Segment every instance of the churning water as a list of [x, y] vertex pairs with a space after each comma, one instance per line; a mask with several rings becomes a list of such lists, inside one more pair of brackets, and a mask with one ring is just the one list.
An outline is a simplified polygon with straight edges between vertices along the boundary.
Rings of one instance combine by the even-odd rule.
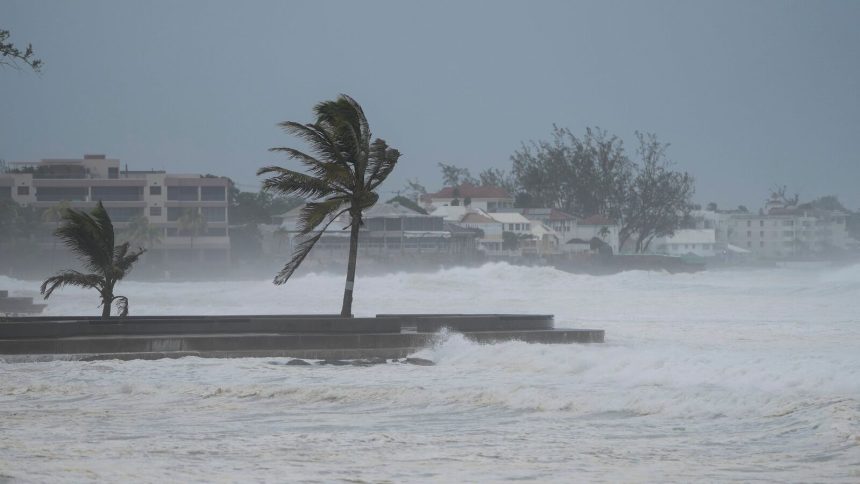
[[[574, 275], [549, 269], [492, 264], [479, 268], [361, 278], [357, 283], [355, 314], [406, 312], [522, 312], [555, 314], [558, 327], [596, 327], [608, 330], [604, 345], [534, 345], [515, 342], [486, 346], [474, 344], [453, 333], [440, 335], [440, 344], [417, 355], [437, 361], [435, 368], [392, 364], [371, 367], [285, 366], [286, 359], [200, 359], [0, 364], [0, 476], [23, 481], [396, 481], [723, 481], [860, 482], [860, 265], [838, 270], [756, 270], [675, 275], [633, 272], [605, 277]], [[120, 293], [130, 297], [132, 314], [334, 313], [339, 309], [343, 276], [309, 275], [277, 288], [268, 282], [122, 283]], [[95, 294], [66, 289], [50, 300], [49, 314], [96, 314]], [[0, 288], [33, 295], [37, 283], [0, 278]]]

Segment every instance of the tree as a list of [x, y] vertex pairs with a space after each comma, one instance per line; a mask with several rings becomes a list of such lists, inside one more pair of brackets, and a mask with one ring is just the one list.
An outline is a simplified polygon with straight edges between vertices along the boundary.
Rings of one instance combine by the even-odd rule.
[[331, 223], [345, 213], [349, 213], [350, 243], [348, 264], [341, 316], [350, 316], [352, 312], [353, 290], [357, 259], [359, 230], [362, 223], [362, 211], [373, 206], [380, 197], [375, 191], [391, 173], [400, 157], [400, 152], [378, 138], [373, 141], [368, 122], [360, 105], [352, 97], [342, 94], [336, 100], [322, 101], [314, 107], [315, 123], [308, 124], [286, 121], [279, 124], [285, 131], [301, 139], [311, 147], [314, 156], [290, 147], [277, 147], [270, 150], [284, 153], [303, 164], [310, 173], [304, 173], [276, 166], [267, 166], [258, 170], [258, 175], [273, 174], [263, 182], [264, 189], [287, 195], [296, 195], [312, 198], [302, 209], [299, 219], [300, 235], [305, 238], [296, 248], [291, 259], [274, 279], [274, 284], [284, 284], [295, 272]]
[[713, 202], [711, 202], [707, 204], [706, 208], [708, 211], [715, 212], [718, 210], [718, 206], [717, 203]]
[[404, 196], [416, 202], [420, 202], [422, 196], [427, 194], [426, 188], [421, 184], [419, 182], [417, 178], [411, 180], [407, 179], [406, 184], [403, 189]]
[[205, 218], [199, 210], [195, 208], [187, 208], [177, 221], [179, 230], [180, 232], [189, 236], [190, 238], [190, 243], [189, 248], [193, 250], [194, 239], [206, 231], [207, 226], [207, 222]]
[[631, 186], [622, 215], [622, 225], [619, 236], [619, 246], [623, 246], [628, 239], [635, 236], [635, 249], [637, 253], [646, 250], [653, 238], [674, 234], [674, 230], [681, 226], [692, 208], [691, 198], [694, 192], [692, 176], [685, 172], [673, 171], [664, 156], [668, 145], [659, 142], [654, 134], [646, 135], [636, 132], [639, 143], [638, 153], [642, 160], [642, 164]]
[[514, 195], [517, 191], [517, 183], [514, 177], [510, 174], [502, 170], [495, 168], [489, 168], [480, 172], [478, 179], [481, 186], [493, 186], [500, 187], [506, 190], [509, 194]]
[[40, 72], [43, 63], [40, 59], [36, 58], [31, 44], [28, 44], [24, 51], [17, 48], [13, 43], [8, 41], [10, 35], [10, 31], [0, 29], [0, 65], [4, 65], [19, 69], [18, 61], [28, 66], [36, 72]]
[[[59, 229], [59, 225], [66, 211], [70, 209], [71, 207], [68, 201], [62, 201], [44, 210], [41, 216], [43, 222], [56, 224], [55, 231]], [[52, 269], [56, 250], [56, 245], [57, 241], [55, 237], [54, 239], [51, 254], [51, 259]]]
[[453, 165], [438, 163], [438, 165], [442, 171], [443, 185], [453, 187], [451, 188], [456, 188], [462, 184], [470, 184], [475, 185], [478, 181], [474, 179], [467, 168], [460, 168]]
[[387, 203], [396, 203], [402, 206], [424, 215], [428, 215], [427, 211], [420, 206], [413, 200], [403, 196], [399, 195], [387, 201]]
[[126, 229], [123, 234], [123, 237], [132, 244], [141, 246], [148, 249], [161, 242], [162, 236], [162, 229], [153, 226], [145, 215], [140, 215], [130, 220]]
[[63, 215], [63, 223], [54, 234], [70, 249], [77, 255], [91, 273], [86, 274], [73, 270], [62, 271], [44, 281], [41, 287], [41, 292], [47, 300], [56, 288], [68, 285], [96, 289], [100, 292], [103, 319], [110, 317], [111, 306], [115, 301], [121, 317], [128, 315], [128, 299], [123, 296], [114, 296], [114, 286], [129, 273], [133, 265], [146, 250], [130, 251], [128, 242], [115, 246], [114, 228], [109, 215], [100, 201], [91, 213], [69, 209]]
[[799, 201], [799, 194], [795, 193], [794, 195], [790, 196], [787, 195], [787, 186], [784, 185], [780, 186], [776, 185], [771, 188], [770, 200], [778, 202], [787, 207], [797, 205]]
[[518, 198], [518, 204], [526, 208], [541, 207], [552, 207], [584, 217], [600, 214], [616, 220], [620, 217], [626, 194], [632, 177], [633, 164], [626, 156], [620, 139], [599, 128], [587, 128], [584, 137], [576, 137], [570, 130], [553, 126], [552, 140], [525, 143], [512, 156], [512, 173], [515, 187], [529, 196]]

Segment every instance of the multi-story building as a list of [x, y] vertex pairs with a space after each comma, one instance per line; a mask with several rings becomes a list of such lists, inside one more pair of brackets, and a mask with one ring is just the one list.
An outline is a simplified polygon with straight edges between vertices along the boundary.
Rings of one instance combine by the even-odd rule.
[[824, 254], [834, 249], [845, 249], [849, 239], [846, 227], [846, 214], [837, 211], [807, 210], [792, 208], [773, 208], [766, 214], [740, 214], [732, 216], [728, 232], [729, 243], [751, 251], [757, 256], [771, 259], [805, 257]]
[[[229, 257], [227, 198], [229, 179], [195, 174], [170, 174], [163, 171], [131, 171], [121, 168], [119, 160], [91, 154], [79, 159], [44, 159], [37, 162], [11, 163], [5, 173], [0, 173], [0, 198], [14, 201], [22, 205], [44, 210], [65, 201], [71, 208], [88, 210], [94, 208], [98, 201], [102, 201], [118, 232], [122, 232], [137, 217], [146, 217], [151, 225], [160, 232], [160, 241], [150, 248], [149, 260], [165, 259], [171, 263], [206, 261], [226, 262]], [[199, 213], [205, 221], [192, 231], [179, 221], [187, 211]]]

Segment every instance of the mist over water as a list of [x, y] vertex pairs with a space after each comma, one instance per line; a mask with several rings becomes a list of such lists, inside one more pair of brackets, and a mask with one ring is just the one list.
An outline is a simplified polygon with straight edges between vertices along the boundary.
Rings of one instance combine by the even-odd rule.
[[[373, 367], [284, 367], [285, 359], [208, 359], [0, 364], [0, 474], [25, 481], [139, 480], [289, 480], [496, 481], [516, 478], [543, 481], [650, 481], [733, 480], [858, 482], [860, 471], [860, 265], [840, 269], [717, 271], [678, 275], [634, 271], [606, 277], [575, 275], [549, 269], [490, 264], [477, 268], [361, 277], [356, 285], [355, 315], [401, 312], [520, 312], [556, 314], [556, 326], [606, 328], [606, 345], [534, 345], [516, 342], [485, 346], [474, 344], [456, 334], [440, 333], [438, 344], [417, 354], [438, 362], [434, 368], [390, 364]], [[130, 298], [132, 314], [337, 313], [343, 288], [342, 275], [309, 274], [278, 288], [269, 281], [182, 283], [123, 282], [118, 292]], [[97, 314], [97, 297], [85, 291], [64, 288], [50, 299], [47, 314]], [[0, 277], [0, 287], [18, 295], [36, 294], [38, 283]]]

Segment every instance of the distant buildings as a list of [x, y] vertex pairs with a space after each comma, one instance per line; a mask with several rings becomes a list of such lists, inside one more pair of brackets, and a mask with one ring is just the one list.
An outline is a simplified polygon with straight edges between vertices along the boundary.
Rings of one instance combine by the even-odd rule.
[[[121, 167], [119, 160], [90, 154], [80, 158], [58, 159], [44, 159], [37, 162], [11, 163], [6, 173], [0, 173], [0, 199], [10, 200], [22, 205], [45, 209], [66, 201], [71, 208], [90, 210], [101, 200], [119, 233], [136, 217], [146, 217], [160, 235], [160, 242], [151, 247], [147, 259], [164, 259], [172, 265], [192, 262], [207, 261], [225, 263], [229, 260], [228, 213], [227, 193], [229, 184], [228, 178], [186, 174], [172, 174], [161, 171], [130, 171]], [[179, 220], [186, 211], [198, 212], [206, 222], [205, 229], [193, 234], [183, 230]]]
[[477, 186], [469, 184], [463, 184], [457, 187], [446, 187], [435, 193], [423, 195], [420, 201], [426, 207], [434, 207], [456, 205], [465, 205], [491, 213], [514, 207], [514, 197], [502, 188], [494, 186]]

